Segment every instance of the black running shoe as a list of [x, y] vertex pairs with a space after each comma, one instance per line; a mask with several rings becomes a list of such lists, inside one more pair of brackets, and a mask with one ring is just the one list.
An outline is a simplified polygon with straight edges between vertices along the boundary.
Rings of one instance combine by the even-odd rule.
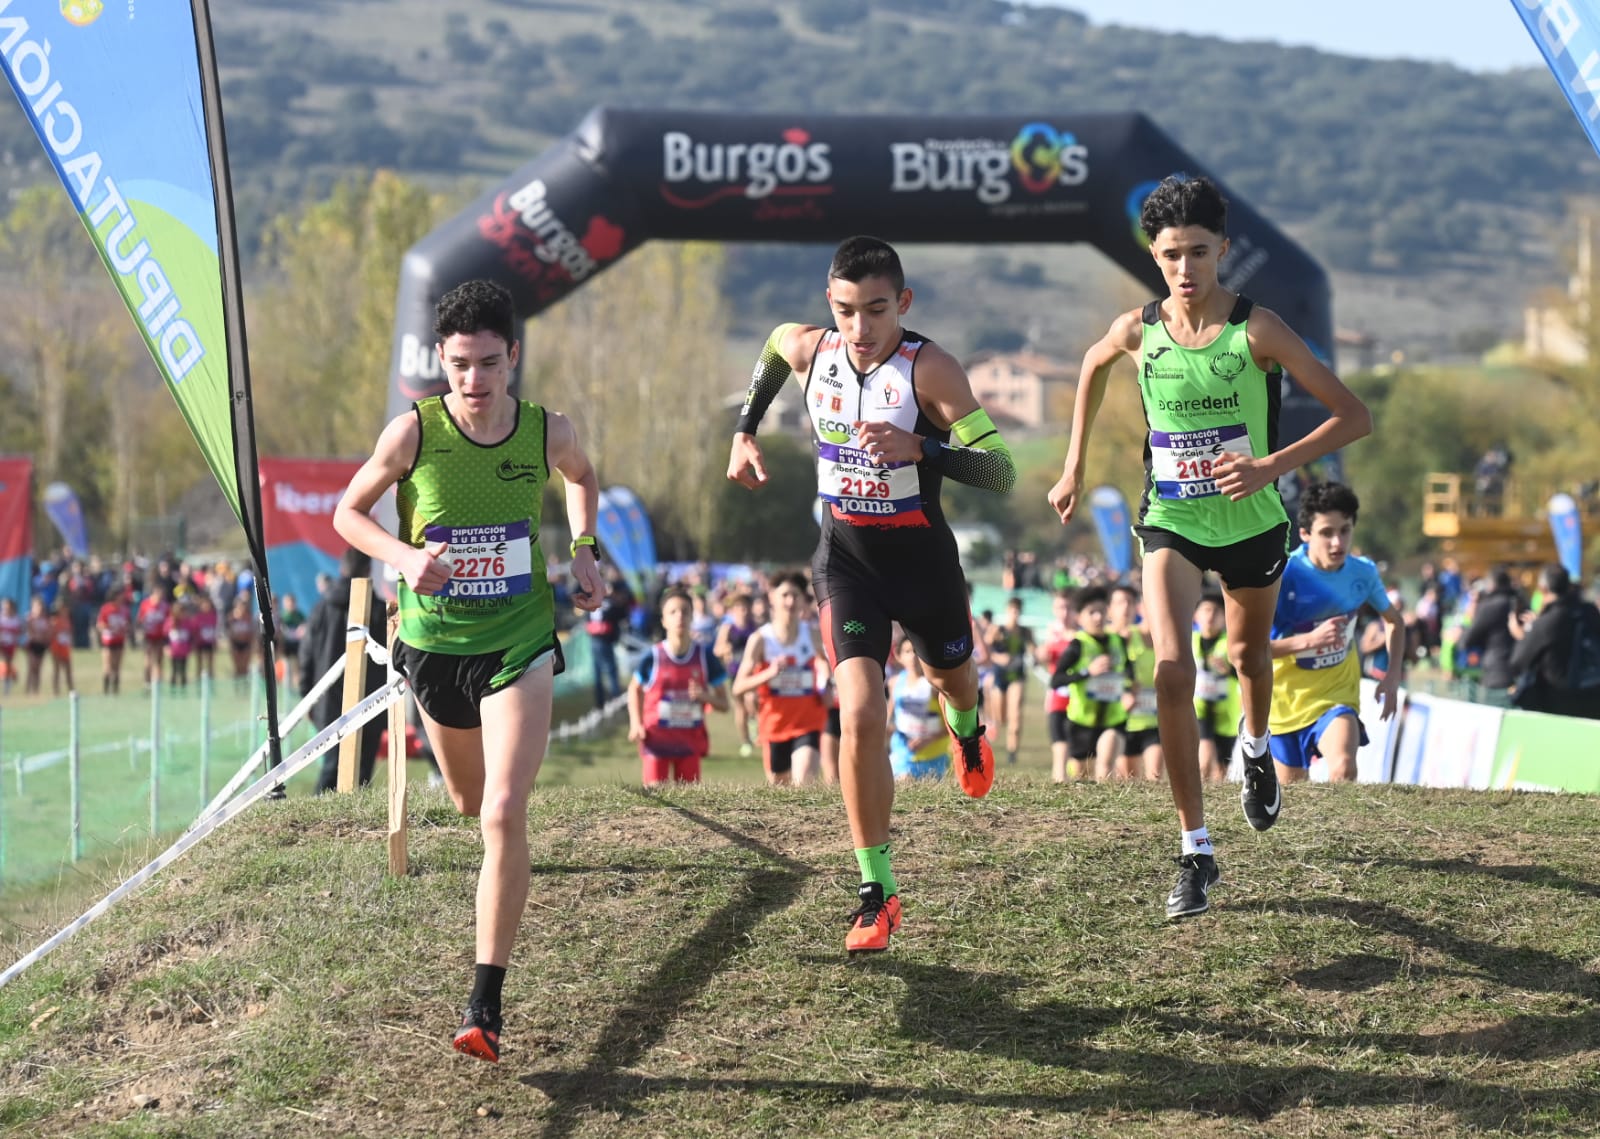
[[1208, 889], [1221, 879], [1213, 855], [1195, 853], [1182, 856], [1174, 860], [1180, 868], [1178, 880], [1165, 902], [1167, 916], [1174, 919], [1195, 916], [1206, 912], [1209, 908]]
[[1243, 766], [1243, 786], [1241, 792], [1241, 802], [1243, 813], [1250, 826], [1258, 832], [1267, 830], [1277, 822], [1281, 806], [1281, 789], [1269, 747], [1259, 755], [1252, 755], [1244, 740], [1244, 726], [1241, 718], [1239, 732], [1241, 739], [1240, 750]]
[[474, 1002], [465, 1010], [461, 1024], [453, 1039], [453, 1047], [458, 1051], [470, 1056], [490, 1062], [498, 1062], [500, 1049], [500, 1035], [502, 1028], [502, 1019], [498, 1010], [492, 1011]]

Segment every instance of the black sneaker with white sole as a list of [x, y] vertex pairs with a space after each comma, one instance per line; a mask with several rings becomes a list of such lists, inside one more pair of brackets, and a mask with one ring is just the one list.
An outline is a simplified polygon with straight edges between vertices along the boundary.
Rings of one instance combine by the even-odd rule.
[[1266, 746], [1259, 755], [1253, 755], [1244, 740], [1243, 723], [1241, 719], [1239, 734], [1243, 784], [1240, 797], [1243, 813], [1250, 826], [1258, 832], [1268, 830], [1278, 821], [1281, 805], [1281, 790], [1270, 748]]
[[1179, 877], [1166, 902], [1167, 917], [1175, 919], [1204, 914], [1209, 908], [1208, 889], [1220, 880], [1220, 874], [1213, 855], [1195, 853], [1182, 856], [1174, 860], [1180, 868]]

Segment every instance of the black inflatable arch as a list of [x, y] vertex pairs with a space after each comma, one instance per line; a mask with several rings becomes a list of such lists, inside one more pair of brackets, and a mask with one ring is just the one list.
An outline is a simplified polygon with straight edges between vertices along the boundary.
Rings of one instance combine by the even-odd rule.
[[[463, 280], [487, 276], [509, 287], [524, 318], [536, 315], [649, 239], [832, 243], [859, 232], [898, 242], [1089, 242], [1161, 296], [1166, 289], [1136, 224], [1139, 206], [1155, 183], [1174, 171], [1207, 172], [1143, 114], [1062, 114], [1050, 116], [837, 116], [621, 110], [601, 107], [589, 113], [572, 133], [420, 241], [404, 258], [398, 295], [389, 402], [391, 416], [417, 398], [445, 390], [430, 330], [436, 299]], [[1330, 291], [1321, 266], [1236, 194], [1229, 193], [1231, 250], [1222, 267], [1222, 281], [1277, 311], [1325, 360], [1331, 357]], [[1323, 407], [1287, 380], [1280, 423], [1283, 441], [1294, 441], [1323, 420]]]

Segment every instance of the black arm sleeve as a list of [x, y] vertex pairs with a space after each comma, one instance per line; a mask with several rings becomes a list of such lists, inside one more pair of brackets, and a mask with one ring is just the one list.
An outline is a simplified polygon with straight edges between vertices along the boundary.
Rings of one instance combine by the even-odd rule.
[[1017, 472], [1008, 449], [987, 450], [976, 447], [953, 445], [946, 443], [940, 445], [937, 467], [945, 476], [957, 482], [995, 493], [1008, 493], [1015, 487]]
[[746, 398], [735, 429], [737, 433], [755, 434], [763, 416], [774, 400], [782, 391], [793, 371], [773, 342], [780, 339], [781, 328], [764, 344], [752, 375]]
[[1565, 607], [1557, 608], [1553, 606], [1539, 616], [1516, 645], [1511, 658], [1511, 670], [1515, 675], [1540, 666], [1545, 656], [1555, 647], [1559, 626], [1567, 616]]

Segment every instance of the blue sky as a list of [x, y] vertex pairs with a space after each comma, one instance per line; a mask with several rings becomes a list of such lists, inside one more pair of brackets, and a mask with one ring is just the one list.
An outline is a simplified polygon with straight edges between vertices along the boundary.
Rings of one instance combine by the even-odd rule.
[[1524, 66], [1543, 66], [1542, 58], [1516, 12], [1513, 0], [1285, 0], [1033, 0], [1080, 11], [1094, 23], [1156, 28], [1240, 40], [1270, 40], [1358, 56], [1446, 61], [1471, 70], [1496, 70]]

